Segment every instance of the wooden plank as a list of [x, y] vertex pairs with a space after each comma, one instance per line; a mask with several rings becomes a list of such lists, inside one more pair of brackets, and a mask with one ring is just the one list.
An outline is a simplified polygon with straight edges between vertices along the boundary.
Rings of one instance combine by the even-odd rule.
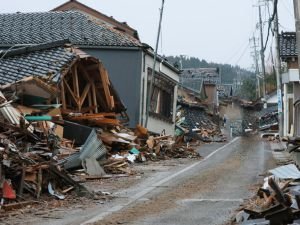
[[95, 83], [92, 83], [92, 88], [91, 86], [92, 90], [92, 94], [93, 104], [96, 106], [95, 113], [98, 113], [98, 108], [97, 99], [96, 90]]
[[120, 121], [116, 119], [112, 119], [104, 118], [102, 119], [92, 120], [95, 125], [104, 126], [102, 125], [106, 125], [119, 126], [120, 125]]
[[42, 190], [42, 170], [40, 167], [38, 171], [37, 182], [37, 191], [36, 195], [37, 199], [39, 198]]
[[112, 109], [116, 108], [115, 107], [115, 105], [114, 96], [110, 96]]
[[107, 103], [109, 109], [111, 110], [112, 108], [110, 96], [111, 96], [110, 91], [108, 85], [110, 84], [107, 81], [108, 77], [107, 72], [100, 63], [99, 65], [100, 77], [102, 83], [103, 91], [104, 89], [104, 94], [106, 99], [106, 103]]
[[74, 101], [78, 106], [79, 104], [78, 100], [76, 96], [73, 92], [69, 85], [65, 79], [63, 79], [63, 81], [65, 85], [67, 88], [67, 89], [71, 95]]
[[77, 68], [77, 64], [76, 63], [73, 67], [73, 74], [72, 72], [73, 78], [73, 89], [76, 97], [79, 99], [80, 94], [79, 89], [78, 74]]
[[80, 111], [81, 109], [83, 104], [86, 98], [89, 91], [90, 91], [91, 83], [87, 83], [79, 100], [80, 104], [79, 105]]
[[74, 116], [73, 118], [77, 118], [90, 119], [95, 119], [99, 118], [102, 119], [100, 118], [111, 117], [116, 118], [116, 116], [117, 114], [113, 112], [110, 112], [106, 113], [99, 113], [87, 114], [83, 114], [78, 116]]

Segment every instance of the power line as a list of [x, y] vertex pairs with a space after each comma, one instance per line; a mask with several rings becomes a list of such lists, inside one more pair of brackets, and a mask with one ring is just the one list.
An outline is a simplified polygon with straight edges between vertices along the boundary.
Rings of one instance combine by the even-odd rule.
[[250, 44], [250, 43], [249, 41], [246, 47], [243, 51], [242, 53], [235, 64], [236, 66], [238, 64], [245, 54], [248, 49], [248, 48]]
[[272, 16], [269, 20], [268, 25], [268, 31], [267, 36], [264, 47], [263, 46], [263, 51], [265, 51], [268, 43], [270, 32], [272, 25], [273, 20], [274, 22], [275, 16], [277, 13], [278, 0], [274, 0], [274, 6]]
[[245, 47], [244, 47], [245, 45], [247, 48], [248, 43], [249, 45], [248, 40], [242, 44], [238, 49], [238, 50], [233, 53], [226, 61], [225, 59], [225, 64], [229, 63], [234, 57], [238, 55], [238, 54], [242, 49], [243, 51]]

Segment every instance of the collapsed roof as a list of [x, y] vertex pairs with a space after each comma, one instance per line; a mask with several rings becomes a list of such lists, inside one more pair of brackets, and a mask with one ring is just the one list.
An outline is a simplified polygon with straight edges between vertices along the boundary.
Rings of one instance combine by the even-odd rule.
[[[42, 87], [43, 91], [47, 90], [52, 93], [50, 99], [44, 99], [49, 104], [57, 98], [62, 104], [63, 110], [71, 110], [77, 112], [87, 113], [110, 112], [123, 112], [126, 110], [118, 95], [109, 79], [108, 74], [101, 62], [97, 59], [88, 55], [84, 52], [62, 41], [48, 43], [29, 47], [25, 47], [13, 50], [3, 52], [0, 56], [0, 83], [5, 89], [9, 88], [20, 94], [34, 95], [31, 88], [23, 85], [30, 85], [35, 81], [35, 87]], [[61, 91], [53, 91], [54, 88], [59, 88]], [[44, 86], [49, 86], [53, 88], [47, 88]], [[29, 77], [33, 79], [24, 79]]]

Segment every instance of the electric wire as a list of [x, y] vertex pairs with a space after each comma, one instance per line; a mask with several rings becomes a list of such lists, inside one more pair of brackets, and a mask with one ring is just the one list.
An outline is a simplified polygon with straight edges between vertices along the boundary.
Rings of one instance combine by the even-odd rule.
[[244, 56], [250, 45], [250, 43], [249, 41], [246, 47], [243, 51], [242, 53], [236, 62], [235, 65], [237, 65]]
[[267, 37], [265, 43], [265, 45], [263, 47], [263, 51], [265, 51], [269, 40], [270, 32], [272, 25], [271, 27], [273, 20], [274, 22], [275, 16], [277, 13], [278, 0], [274, 0], [274, 6], [272, 16], [269, 20], [268, 25], [268, 30]]

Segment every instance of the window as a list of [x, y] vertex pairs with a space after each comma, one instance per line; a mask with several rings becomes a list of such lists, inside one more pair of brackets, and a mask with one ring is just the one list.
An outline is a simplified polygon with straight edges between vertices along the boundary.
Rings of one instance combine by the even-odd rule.
[[[163, 74], [159, 74], [156, 72], [154, 76], [151, 98], [150, 103], [150, 110], [149, 114], [154, 117], [171, 122], [172, 122], [173, 103], [174, 99], [174, 88], [176, 84], [172, 79], [166, 78]], [[148, 70], [148, 92], [150, 89], [150, 83], [151, 79], [152, 71], [149, 67]]]

